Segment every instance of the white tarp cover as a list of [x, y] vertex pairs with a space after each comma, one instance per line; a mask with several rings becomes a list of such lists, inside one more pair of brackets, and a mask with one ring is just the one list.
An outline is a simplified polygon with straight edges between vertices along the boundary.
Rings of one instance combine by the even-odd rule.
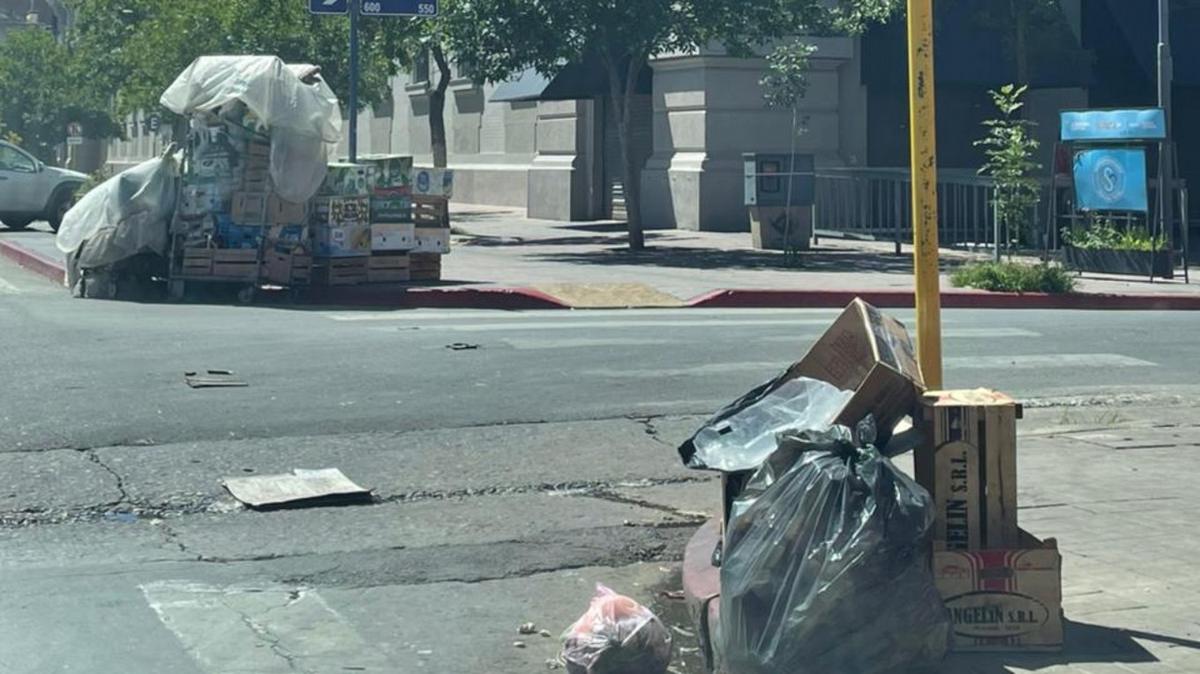
[[64, 215], [62, 224], [56, 236], [56, 246], [69, 256], [79, 250], [78, 267], [90, 269], [106, 266], [143, 252], [154, 252], [164, 256], [167, 252], [168, 224], [175, 208], [178, 168], [178, 155], [169, 153], [161, 157], [146, 161], [116, 175], [90, 191]]
[[314, 84], [306, 84], [297, 76], [297, 71], [275, 56], [204, 56], [197, 59], [181, 73], [162, 95], [160, 101], [163, 106], [180, 115], [211, 110], [238, 100], [271, 129], [272, 144], [270, 170], [275, 192], [284, 200], [303, 203], [314, 195], [324, 179], [329, 151], [340, 139], [342, 120], [338, 99], [326, 83], [318, 78]]

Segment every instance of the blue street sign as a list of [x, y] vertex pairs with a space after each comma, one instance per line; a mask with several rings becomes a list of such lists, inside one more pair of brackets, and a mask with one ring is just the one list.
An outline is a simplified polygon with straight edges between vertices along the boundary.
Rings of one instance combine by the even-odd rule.
[[362, 16], [413, 16], [432, 17], [437, 16], [438, 12], [437, 0], [362, 0], [361, 11]]
[[1100, 149], [1080, 151], [1074, 157], [1074, 180], [1078, 206], [1083, 211], [1124, 211], [1147, 212], [1148, 206], [1145, 149]]
[[1143, 109], [1065, 111], [1061, 111], [1061, 141], [1125, 140], [1161, 140], [1166, 138], [1166, 120], [1162, 108]]
[[348, 6], [349, 0], [309, 0], [309, 11], [313, 14], [346, 14], [348, 11]]

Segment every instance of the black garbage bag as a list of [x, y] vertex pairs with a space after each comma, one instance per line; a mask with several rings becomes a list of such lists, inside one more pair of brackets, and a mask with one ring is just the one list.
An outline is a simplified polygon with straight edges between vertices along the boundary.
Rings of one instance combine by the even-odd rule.
[[807, 674], [896, 672], [937, 662], [944, 656], [950, 634], [950, 619], [937, 591], [929, 565], [930, 534], [933, 515], [930, 495], [873, 448], [874, 425], [869, 419], [853, 433], [843, 426], [780, 433], [778, 448], [756, 472], [734, 504], [727, 527], [722, 563], [720, 617], [715, 645], [725, 670], [742, 674]]

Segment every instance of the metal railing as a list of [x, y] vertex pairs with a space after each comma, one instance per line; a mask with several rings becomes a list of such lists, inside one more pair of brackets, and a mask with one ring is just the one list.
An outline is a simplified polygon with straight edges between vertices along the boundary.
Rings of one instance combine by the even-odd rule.
[[[815, 229], [895, 242], [898, 254], [902, 243], [912, 241], [911, 178], [908, 169], [880, 168], [826, 168], [816, 170]], [[993, 248], [996, 242], [996, 220], [992, 205], [993, 181], [970, 170], [960, 169], [941, 169], [938, 174], [939, 244], [948, 247]]]

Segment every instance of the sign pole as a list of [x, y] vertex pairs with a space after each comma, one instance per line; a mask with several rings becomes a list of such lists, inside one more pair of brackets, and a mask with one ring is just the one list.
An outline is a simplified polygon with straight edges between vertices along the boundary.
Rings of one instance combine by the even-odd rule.
[[359, 66], [359, 55], [358, 20], [361, 0], [349, 0], [350, 43], [349, 56], [350, 61], [349, 104], [349, 125], [348, 158], [350, 163], [357, 163], [358, 92]]
[[938, 390], [942, 385], [937, 188], [936, 144], [932, 4], [931, 0], [907, 0], [907, 25], [909, 92], [910, 153], [912, 179], [912, 210], [914, 245], [915, 304], [917, 320], [918, 358], [926, 387]]
[[[1169, 0], [1158, 0], [1158, 16], [1157, 75], [1158, 103], [1163, 112], [1165, 119], [1166, 137], [1160, 145], [1159, 160], [1159, 232], [1172, 248], [1174, 241], [1174, 217], [1172, 143], [1173, 131], [1171, 120], [1173, 65], [1169, 38], [1170, 7]], [[1187, 215], [1182, 213], [1182, 220], [1186, 228]]]

